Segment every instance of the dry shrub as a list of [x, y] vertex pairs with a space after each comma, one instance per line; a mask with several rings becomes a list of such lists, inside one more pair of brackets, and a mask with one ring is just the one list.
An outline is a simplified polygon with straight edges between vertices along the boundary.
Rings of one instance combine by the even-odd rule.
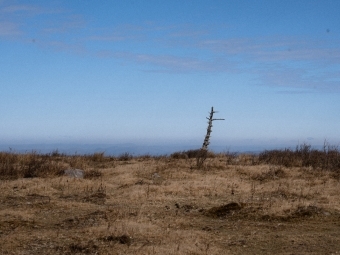
[[107, 159], [104, 154], [104, 152], [98, 152], [94, 153], [91, 155], [86, 156], [87, 159], [94, 162], [105, 162]]
[[118, 160], [121, 161], [128, 161], [132, 159], [133, 157], [133, 155], [127, 152], [123, 153], [118, 156]]
[[17, 179], [19, 175], [20, 167], [18, 164], [18, 155], [14, 154], [15, 153], [1, 152], [0, 155], [0, 179], [4, 180], [5, 179]]
[[44, 155], [40, 155], [34, 152], [24, 154], [4, 153], [0, 153], [0, 179], [7, 179], [28, 178], [41, 177], [58, 176], [63, 174], [64, 166], [58, 162], [57, 162], [48, 154]]
[[70, 167], [76, 169], [84, 169], [88, 164], [86, 158], [80, 155], [72, 155], [74, 156], [67, 157], [66, 160]]
[[229, 165], [234, 164], [236, 161], [238, 153], [236, 152], [232, 152], [226, 151], [228, 152], [224, 152], [223, 155], [224, 156], [226, 160], [226, 164]]
[[268, 171], [258, 174], [254, 175], [252, 178], [253, 180], [257, 180], [262, 182], [264, 181], [273, 180], [281, 178], [284, 178], [286, 175], [285, 171], [280, 167], [274, 168], [276, 167], [271, 167]]
[[276, 150], [266, 150], [259, 154], [259, 162], [264, 164], [268, 164], [281, 165], [287, 167], [311, 167], [314, 169], [330, 170], [336, 172], [340, 172], [340, 153], [337, 147], [328, 145], [325, 143], [323, 150], [313, 149], [310, 145], [306, 144], [301, 145], [296, 147], [294, 151], [290, 149]]
[[64, 166], [52, 160], [50, 156], [48, 155], [40, 155], [34, 152], [32, 153], [26, 154], [23, 160], [22, 164], [22, 168], [24, 175], [23, 177], [26, 178], [41, 177], [58, 176], [62, 175], [64, 171]]
[[237, 158], [238, 165], [239, 164], [244, 166], [249, 165], [257, 165], [259, 163], [258, 156], [254, 154], [240, 154]]
[[[193, 150], [190, 150], [175, 152], [170, 155], [171, 158], [176, 159], [188, 159], [200, 157], [202, 154], [202, 149], [197, 149]], [[216, 156], [214, 152], [210, 151], [208, 151], [206, 157], [209, 158], [215, 158]]]
[[101, 172], [97, 169], [93, 169], [91, 170], [85, 171], [84, 178], [87, 179], [95, 179], [101, 177], [102, 177], [102, 172]]
[[296, 158], [294, 152], [289, 149], [286, 149], [282, 150], [264, 150], [266, 151], [260, 153], [259, 156], [259, 162], [265, 164], [282, 165], [286, 167], [290, 167], [295, 166], [297, 165], [296, 160]]
[[140, 155], [136, 158], [140, 161], [149, 160], [153, 158], [150, 154], [142, 154], [144, 155]]
[[48, 155], [54, 158], [54, 159], [58, 159], [59, 157], [59, 159], [68, 156], [64, 153], [60, 153], [58, 149], [54, 150], [50, 153], [46, 155]]
[[187, 154], [183, 151], [184, 152], [175, 152], [170, 155], [170, 158], [175, 159], [187, 159], [189, 158]]

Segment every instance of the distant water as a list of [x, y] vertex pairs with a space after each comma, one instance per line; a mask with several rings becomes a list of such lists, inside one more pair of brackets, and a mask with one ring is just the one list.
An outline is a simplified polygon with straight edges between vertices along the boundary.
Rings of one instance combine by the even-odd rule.
[[[135, 156], [148, 154], [153, 155], [168, 155], [174, 152], [195, 149], [199, 149], [202, 144], [192, 145], [171, 145], [167, 144], [163, 145], [149, 145], [127, 144], [58, 144], [0, 144], [0, 151], [10, 151], [18, 153], [25, 153], [34, 151], [43, 154], [50, 153], [57, 150], [61, 153], [72, 155], [76, 154], [80, 155], [87, 154], [92, 154], [98, 152], [103, 152], [107, 155], [119, 155], [127, 152]], [[218, 146], [210, 146], [209, 149], [217, 153], [222, 152], [251, 152], [256, 153], [261, 151], [261, 148], [242, 146], [224, 146], [220, 145]]]
[[[25, 153], [34, 151], [38, 153], [46, 154], [58, 150], [58, 152], [70, 155], [75, 155], [92, 154], [98, 152], [103, 152], [107, 155], [116, 156], [127, 152], [135, 156], [148, 154], [153, 155], [168, 155], [174, 152], [195, 149], [200, 149], [201, 144], [181, 144], [148, 145], [144, 145], [129, 143], [124, 144], [0, 144], [0, 151], [10, 151], [18, 153]], [[265, 150], [290, 148], [295, 150], [295, 146], [290, 147], [282, 146], [245, 146], [211, 145], [208, 149], [216, 153], [223, 152], [254, 153], [256, 154]]]

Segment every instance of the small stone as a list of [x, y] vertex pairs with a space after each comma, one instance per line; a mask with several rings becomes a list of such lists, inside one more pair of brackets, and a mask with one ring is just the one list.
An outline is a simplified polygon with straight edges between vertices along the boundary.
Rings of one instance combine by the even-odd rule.
[[161, 184], [163, 182], [163, 178], [157, 173], [155, 173], [152, 175], [153, 183], [156, 184]]
[[84, 178], [84, 170], [78, 169], [68, 169], [64, 171], [65, 175], [70, 176], [68, 177], [78, 178], [82, 178], [80, 179]]

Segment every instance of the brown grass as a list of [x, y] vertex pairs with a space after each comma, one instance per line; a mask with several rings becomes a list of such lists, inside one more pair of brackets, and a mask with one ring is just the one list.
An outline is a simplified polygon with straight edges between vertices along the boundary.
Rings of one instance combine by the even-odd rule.
[[[339, 178], [333, 174], [340, 170], [333, 168], [305, 166], [298, 159], [291, 167], [280, 163], [266, 162], [254, 155], [236, 155], [228, 153], [215, 155], [206, 159], [203, 169], [196, 169], [196, 157], [153, 157], [149, 155], [134, 158], [129, 154], [124, 154], [117, 157], [107, 157], [103, 154], [65, 156], [55, 152], [47, 155], [4, 153], [0, 153], [0, 254], [198, 254], [336, 254], [340, 249], [340, 223]], [[63, 171], [70, 168], [82, 168], [85, 172], [85, 179], [76, 179], [62, 175]]]

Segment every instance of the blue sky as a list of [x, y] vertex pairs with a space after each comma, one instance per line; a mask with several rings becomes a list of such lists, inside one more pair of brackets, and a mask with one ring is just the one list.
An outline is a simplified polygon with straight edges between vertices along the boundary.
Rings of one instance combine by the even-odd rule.
[[333, 145], [339, 145], [340, 138], [340, 1], [334, 0], [269, 0], [263, 1], [209, 0], [167, 1], [153, 0], [95, 1], [85, 0], [59, 1], [32, 0], [28, 1], [0, 0], [0, 144], [42, 143], [103, 143], [107, 144], [128, 143], [151, 144], [202, 144], [207, 127], [206, 118], [212, 106], [219, 111], [215, 117], [227, 120], [214, 122], [211, 145], [220, 145], [232, 150], [237, 150], [238, 146], [253, 146], [263, 148], [274, 146], [293, 146], [305, 142], [314, 145], [322, 144], [325, 139]]

